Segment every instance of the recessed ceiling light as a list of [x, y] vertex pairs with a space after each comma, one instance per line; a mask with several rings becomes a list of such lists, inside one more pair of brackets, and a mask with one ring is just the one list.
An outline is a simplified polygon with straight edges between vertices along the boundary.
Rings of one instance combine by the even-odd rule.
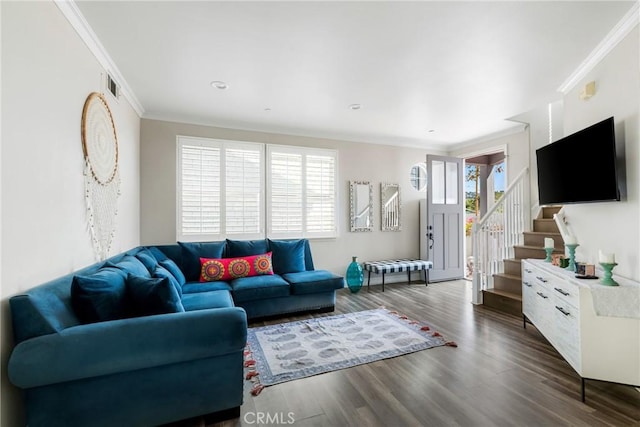
[[430, 129], [429, 128], [428, 133], [432, 133], [436, 131], [434, 129]]
[[228, 88], [228, 86], [225, 82], [221, 81], [213, 81], [209, 84], [213, 87], [218, 89], [223, 90]]
[[357, 110], [361, 109], [361, 104], [353, 104], [349, 105], [349, 107], [351, 110]]
[[266, 112], [270, 112], [271, 110], [271, 108], [267, 107], [268, 108], [264, 108], [265, 113]]

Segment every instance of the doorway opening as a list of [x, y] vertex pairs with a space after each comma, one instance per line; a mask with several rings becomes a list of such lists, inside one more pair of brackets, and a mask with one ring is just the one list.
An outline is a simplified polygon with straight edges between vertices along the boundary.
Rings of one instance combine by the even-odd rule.
[[472, 228], [474, 223], [483, 218], [504, 193], [506, 180], [506, 155], [502, 151], [465, 158], [465, 246], [466, 262], [465, 277], [470, 280], [473, 270]]

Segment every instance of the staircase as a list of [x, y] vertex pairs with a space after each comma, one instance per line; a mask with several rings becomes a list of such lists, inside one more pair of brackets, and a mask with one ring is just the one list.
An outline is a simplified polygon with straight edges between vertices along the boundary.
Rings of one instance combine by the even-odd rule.
[[503, 260], [503, 272], [493, 274], [493, 288], [482, 289], [483, 305], [507, 313], [522, 316], [522, 294], [521, 259], [533, 258], [543, 259], [547, 256], [544, 247], [544, 238], [549, 237], [553, 238], [555, 248], [553, 253], [564, 254], [564, 242], [553, 217], [563, 207], [559, 206], [542, 207], [539, 217], [533, 220], [533, 231], [523, 231], [523, 244], [513, 246], [514, 257]]

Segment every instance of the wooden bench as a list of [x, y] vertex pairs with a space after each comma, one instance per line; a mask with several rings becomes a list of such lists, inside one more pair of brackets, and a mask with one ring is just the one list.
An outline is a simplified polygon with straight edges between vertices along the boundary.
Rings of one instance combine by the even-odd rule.
[[428, 285], [428, 270], [432, 268], [433, 265], [431, 261], [412, 259], [399, 259], [395, 260], [371, 261], [363, 262], [363, 270], [368, 271], [368, 277], [367, 286], [369, 290], [371, 272], [382, 274], [382, 290], [384, 293], [385, 273], [406, 272], [408, 273], [408, 283], [411, 284], [411, 271], [425, 271], [425, 285]]

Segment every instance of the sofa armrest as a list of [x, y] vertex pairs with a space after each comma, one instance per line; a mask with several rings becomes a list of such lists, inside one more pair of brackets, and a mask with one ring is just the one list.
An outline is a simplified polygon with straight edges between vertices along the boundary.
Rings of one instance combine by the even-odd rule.
[[241, 308], [233, 307], [149, 316], [75, 326], [56, 333], [29, 339], [18, 344], [12, 352], [8, 366], [8, 376], [12, 383], [21, 388], [27, 388], [124, 372], [227, 354], [243, 350], [246, 344], [247, 328], [246, 312]]

